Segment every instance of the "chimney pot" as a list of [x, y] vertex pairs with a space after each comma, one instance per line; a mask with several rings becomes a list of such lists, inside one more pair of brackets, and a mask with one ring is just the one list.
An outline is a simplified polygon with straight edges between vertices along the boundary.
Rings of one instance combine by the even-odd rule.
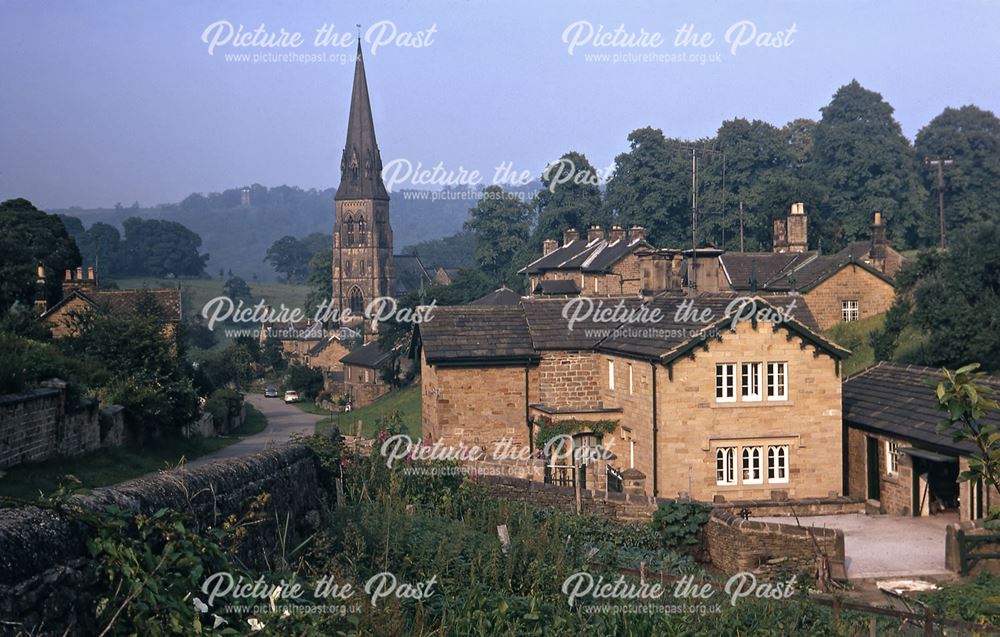
[[71, 281], [73, 280], [72, 271], [71, 269], [66, 269], [65, 272], [65, 281]]
[[45, 275], [44, 266], [38, 264], [37, 269], [37, 275], [38, 279], [44, 281], [45, 277]]
[[95, 272], [94, 267], [88, 267], [87, 270], [87, 279], [91, 281], [95, 281]]
[[83, 280], [84, 278], [83, 270], [82, 265], [81, 267], [77, 267], [76, 272], [76, 280]]
[[874, 214], [874, 225], [882, 225], [882, 221], [881, 212], [877, 211]]

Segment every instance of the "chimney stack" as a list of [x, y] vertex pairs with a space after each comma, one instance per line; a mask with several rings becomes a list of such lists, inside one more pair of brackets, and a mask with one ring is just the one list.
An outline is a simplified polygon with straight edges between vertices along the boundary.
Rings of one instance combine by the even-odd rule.
[[588, 242], [592, 242], [596, 240], [604, 240], [604, 231], [602, 227], [595, 224], [590, 227], [587, 238]]
[[543, 256], [546, 256], [558, 249], [559, 245], [557, 241], [553, 239], [545, 239], [543, 242]]
[[882, 221], [881, 212], [876, 211], [874, 214], [874, 220], [871, 227], [872, 233], [871, 245], [870, 249], [869, 256], [875, 266], [880, 270], [884, 270], [884, 262], [886, 255], [886, 249], [885, 226]]
[[641, 240], [645, 240], [646, 233], [646, 229], [642, 226], [634, 225], [630, 227], [628, 235], [630, 243]]
[[563, 245], [565, 246], [578, 239], [579, 237], [578, 231], [574, 228], [569, 228], [564, 231], [563, 240]]
[[45, 286], [46, 281], [44, 265], [38, 265], [34, 304], [35, 310], [38, 315], [44, 314], [47, 309], [47, 304]]
[[82, 266], [76, 268], [76, 275], [75, 277], [77, 281], [83, 281], [84, 279], [84, 271]]
[[799, 202], [792, 205], [791, 209], [791, 213], [787, 219], [787, 240], [789, 252], [807, 252], [808, 246], [807, 227], [808, 219], [804, 212], [804, 203]]
[[620, 225], [614, 224], [616, 225], [612, 225], [610, 232], [610, 241], [615, 242], [623, 240], [625, 237], [625, 230]]
[[87, 279], [90, 281], [95, 281], [96, 283], [95, 271], [94, 267], [91, 266], [87, 268]]

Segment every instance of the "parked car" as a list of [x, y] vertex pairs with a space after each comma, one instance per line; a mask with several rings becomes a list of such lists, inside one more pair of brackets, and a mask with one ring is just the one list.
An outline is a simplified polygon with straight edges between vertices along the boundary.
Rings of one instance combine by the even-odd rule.
[[297, 391], [291, 390], [287, 390], [284, 395], [284, 403], [292, 403], [300, 401]]
[[274, 386], [269, 386], [265, 388], [264, 396], [268, 398], [274, 398], [278, 397], [278, 389]]

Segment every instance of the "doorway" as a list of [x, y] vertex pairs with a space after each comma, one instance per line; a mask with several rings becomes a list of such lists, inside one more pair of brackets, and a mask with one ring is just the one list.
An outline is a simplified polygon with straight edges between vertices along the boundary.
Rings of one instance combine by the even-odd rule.
[[870, 436], [866, 436], [866, 443], [867, 490], [867, 499], [876, 501], [880, 500], [880, 491], [879, 442], [877, 438]]

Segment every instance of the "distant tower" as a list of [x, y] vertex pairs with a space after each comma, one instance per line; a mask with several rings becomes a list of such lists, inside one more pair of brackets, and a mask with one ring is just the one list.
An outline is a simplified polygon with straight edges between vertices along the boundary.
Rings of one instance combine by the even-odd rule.
[[243, 187], [241, 190], [241, 207], [250, 207], [250, 203], [251, 201], [250, 196], [250, 192], [251, 192], [249, 187]]
[[381, 177], [382, 163], [376, 139], [361, 47], [359, 39], [346, 140], [341, 162], [341, 180], [335, 196], [335, 220], [333, 234], [332, 307], [338, 311], [349, 307], [353, 316], [361, 316], [365, 308], [374, 298], [392, 295], [393, 280], [392, 233], [389, 212], [389, 197]]

